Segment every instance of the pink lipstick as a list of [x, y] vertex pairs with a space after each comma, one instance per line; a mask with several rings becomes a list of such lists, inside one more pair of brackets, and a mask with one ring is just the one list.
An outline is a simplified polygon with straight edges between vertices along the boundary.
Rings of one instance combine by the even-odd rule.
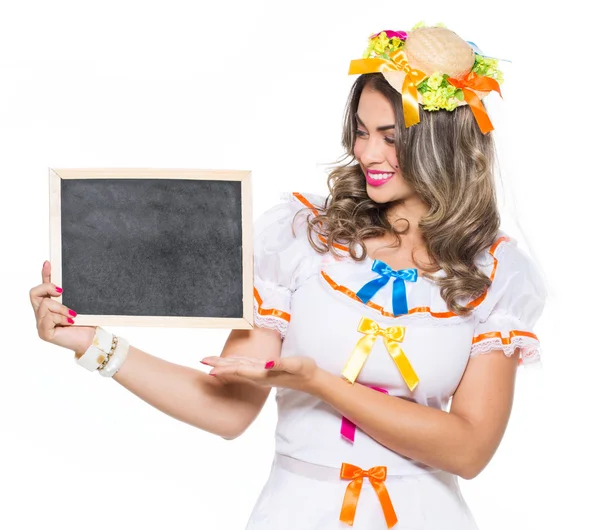
[[366, 170], [365, 175], [368, 184], [376, 187], [381, 186], [393, 178], [395, 171], [388, 172], [377, 170]]

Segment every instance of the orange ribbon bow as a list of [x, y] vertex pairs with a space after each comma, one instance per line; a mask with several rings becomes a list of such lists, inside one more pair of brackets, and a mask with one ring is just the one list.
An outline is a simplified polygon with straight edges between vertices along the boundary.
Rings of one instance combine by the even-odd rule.
[[351, 480], [348, 486], [345, 493], [339, 521], [353, 527], [358, 500], [361, 492], [364, 477], [368, 477], [369, 480], [378, 497], [383, 510], [388, 529], [393, 527], [398, 521], [395, 511], [388, 492], [384, 482], [387, 475], [387, 468], [383, 466], [372, 467], [367, 471], [363, 470], [359, 467], [351, 464], [343, 463], [340, 472], [340, 479]]
[[463, 90], [464, 98], [467, 103], [470, 107], [482, 133], [486, 134], [494, 129], [487, 113], [480, 99], [473, 90], [488, 92], [494, 90], [502, 97], [499, 84], [494, 78], [483, 76], [479, 76], [474, 72], [470, 72], [468, 76], [461, 80], [453, 78], [447, 78], [447, 81], [454, 86]]
[[420, 122], [418, 96], [417, 86], [428, 76], [425, 73], [410, 66], [406, 57], [406, 53], [402, 50], [397, 50], [390, 55], [390, 59], [376, 58], [371, 58], [351, 60], [348, 75], [382, 72], [404, 72], [406, 75], [402, 87], [402, 103], [404, 116], [405, 126], [407, 128]]
[[403, 341], [405, 332], [405, 327], [401, 326], [394, 326], [386, 328], [382, 328], [374, 321], [364, 316], [359, 323], [358, 332], [365, 334], [357, 343], [350, 358], [343, 369], [342, 374], [349, 382], [354, 383], [367, 359], [379, 335], [383, 337], [385, 346], [404, 380], [411, 391], [417, 386], [419, 379], [399, 343]]

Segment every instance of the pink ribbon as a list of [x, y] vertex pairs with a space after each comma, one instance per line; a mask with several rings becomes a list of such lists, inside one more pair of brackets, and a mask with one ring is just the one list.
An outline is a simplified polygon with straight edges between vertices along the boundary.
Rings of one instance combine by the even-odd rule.
[[[354, 443], [356, 430], [356, 425], [347, 418], [342, 416], [342, 420], [340, 433], [342, 437], [351, 443]], [[385, 394], [389, 394], [388, 390], [378, 387], [370, 386], [368, 387], [372, 389]]]

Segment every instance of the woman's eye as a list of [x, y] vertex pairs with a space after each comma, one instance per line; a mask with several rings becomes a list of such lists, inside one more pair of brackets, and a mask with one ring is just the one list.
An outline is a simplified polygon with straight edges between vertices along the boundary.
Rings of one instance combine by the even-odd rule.
[[[358, 129], [356, 131], [356, 136], [361, 138], [364, 137], [368, 136], [368, 132]], [[391, 145], [395, 145], [395, 139], [393, 138], [388, 137], [384, 137], [384, 141], [388, 144]]]

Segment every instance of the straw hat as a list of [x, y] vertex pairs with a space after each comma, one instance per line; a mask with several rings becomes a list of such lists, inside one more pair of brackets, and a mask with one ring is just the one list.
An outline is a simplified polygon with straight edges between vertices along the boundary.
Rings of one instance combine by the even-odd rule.
[[470, 71], [475, 60], [473, 48], [455, 33], [448, 29], [441, 27], [420, 27], [409, 33], [404, 46], [407, 57], [411, 65], [429, 75], [441, 71], [446, 73], [453, 77], [466, 76]]
[[502, 80], [502, 75], [497, 66], [498, 60], [484, 57], [475, 53], [471, 45], [448, 28], [436, 26], [432, 27], [420, 26], [408, 32], [387, 30], [372, 35], [369, 40], [369, 46], [361, 59], [351, 61], [349, 74], [361, 74], [381, 72], [390, 85], [402, 95], [406, 128], [420, 122], [419, 108], [430, 111], [444, 110], [451, 111], [462, 105], [470, 105], [481, 131], [485, 134], [494, 129], [480, 100], [492, 91], [500, 92], [499, 84]]

